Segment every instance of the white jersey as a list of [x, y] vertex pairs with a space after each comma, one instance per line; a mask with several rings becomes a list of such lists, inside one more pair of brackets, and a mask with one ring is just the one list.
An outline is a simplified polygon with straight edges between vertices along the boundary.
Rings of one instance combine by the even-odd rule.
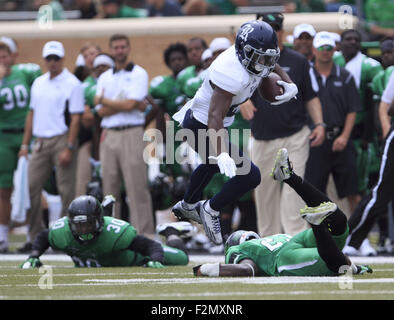
[[193, 98], [185, 105], [184, 109], [180, 111], [178, 117], [175, 113], [174, 119], [181, 122], [184, 118], [179, 115], [184, 115], [186, 110], [191, 108], [193, 112], [193, 116], [200, 122], [206, 125], [208, 124], [208, 116], [211, 98], [213, 93], [213, 89], [211, 83], [216, 86], [235, 95], [232, 100], [231, 106], [227, 115], [224, 119], [224, 127], [230, 126], [234, 120], [234, 114], [239, 111], [239, 105], [250, 98], [261, 81], [261, 77], [253, 75], [246, 71], [239, 61], [233, 45], [217, 57], [208, 69], [203, 82]]

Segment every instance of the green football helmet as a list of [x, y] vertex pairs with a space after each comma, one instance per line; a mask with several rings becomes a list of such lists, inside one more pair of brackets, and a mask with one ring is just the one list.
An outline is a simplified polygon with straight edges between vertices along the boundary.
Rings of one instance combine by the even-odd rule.
[[237, 230], [230, 235], [226, 241], [224, 247], [224, 251], [225, 255], [226, 255], [229, 248], [233, 246], [238, 245], [246, 241], [252, 240], [253, 239], [257, 239], [261, 238], [257, 233], [253, 231]]

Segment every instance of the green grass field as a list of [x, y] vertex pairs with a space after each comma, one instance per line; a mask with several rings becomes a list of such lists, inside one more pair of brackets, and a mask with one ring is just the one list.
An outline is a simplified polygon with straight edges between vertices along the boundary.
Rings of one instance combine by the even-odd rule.
[[366, 263], [373, 267], [374, 273], [352, 277], [284, 277], [266, 278], [262, 277], [250, 278], [198, 278], [193, 276], [192, 266], [206, 262], [223, 261], [220, 256], [191, 256], [189, 266], [167, 267], [163, 269], [153, 269], [140, 267], [120, 268], [74, 268], [70, 259], [66, 255], [48, 254], [43, 256], [41, 260], [46, 267], [41, 269], [27, 270], [18, 269], [18, 266], [27, 256], [11, 254], [9, 255], [0, 255], [0, 300], [34, 300], [39, 299], [74, 300], [124, 300], [258, 300], [262, 299], [267, 300], [300, 299], [305, 300], [350, 300], [370, 299], [389, 300], [394, 300], [394, 257], [360, 258], [354, 258], [355, 262]]

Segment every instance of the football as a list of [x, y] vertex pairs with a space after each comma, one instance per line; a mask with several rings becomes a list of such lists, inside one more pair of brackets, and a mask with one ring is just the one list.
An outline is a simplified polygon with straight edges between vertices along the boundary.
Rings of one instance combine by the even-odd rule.
[[277, 84], [277, 81], [282, 79], [277, 73], [273, 72], [271, 72], [268, 76], [268, 77], [263, 78], [259, 86], [259, 90], [258, 90], [260, 94], [265, 100], [269, 102], [273, 102], [277, 101], [275, 97], [283, 94], [285, 92], [284, 91], [283, 87]]

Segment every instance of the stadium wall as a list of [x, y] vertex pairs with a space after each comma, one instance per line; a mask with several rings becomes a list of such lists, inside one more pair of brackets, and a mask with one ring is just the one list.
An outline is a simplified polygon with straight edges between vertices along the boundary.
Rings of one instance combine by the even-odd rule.
[[[104, 51], [108, 52], [108, 38], [115, 33], [124, 33], [130, 37], [132, 47], [131, 60], [142, 66], [148, 71], [150, 78], [162, 74], [169, 74], [163, 60], [163, 51], [170, 44], [178, 41], [185, 42], [193, 36], [202, 36], [208, 43], [216, 37], [223, 36], [233, 40], [237, 29], [244, 22], [254, 19], [256, 15], [237, 15], [235, 16], [199, 16], [177, 17], [162, 17], [134, 19], [76, 20], [53, 21], [48, 23], [32, 21], [10, 22], [0, 22], [0, 34], [14, 38], [17, 42], [19, 47], [19, 57], [17, 62], [34, 62], [40, 64], [45, 70], [41, 56], [41, 51], [45, 42], [51, 40], [58, 40], [64, 43], [66, 51], [65, 65], [72, 71], [80, 48], [86, 41], [93, 41], [100, 45]], [[300, 23], [310, 23], [319, 31], [324, 30], [340, 33], [344, 26], [348, 28], [357, 26], [357, 17], [336, 13], [310, 13], [308, 14], [285, 14], [284, 27], [286, 35], [291, 34], [294, 27]]]

